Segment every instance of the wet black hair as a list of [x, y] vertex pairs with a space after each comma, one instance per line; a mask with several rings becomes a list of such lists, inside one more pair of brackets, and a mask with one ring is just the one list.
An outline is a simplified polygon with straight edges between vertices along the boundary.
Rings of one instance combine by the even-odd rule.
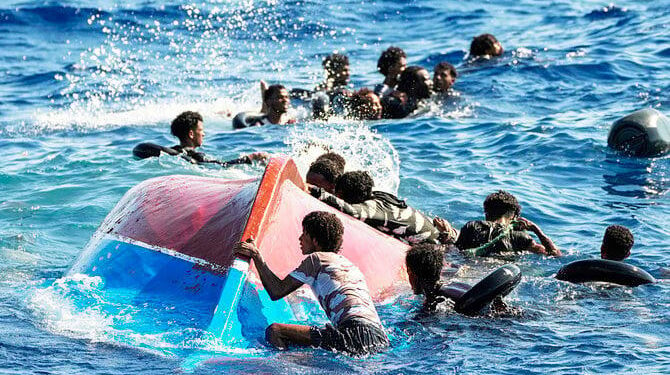
[[420, 66], [409, 66], [401, 73], [398, 82], [397, 86], [397, 90], [405, 93], [411, 97], [411, 94], [417, 95], [417, 99], [424, 99], [430, 97], [430, 91], [427, 87], [422, 94], [419, 85], [423, 85], [423, 80], [419, 77], [418, 73], [422, 70], [427, 70]]
[[264, 93], [263, 98], [265, 102], [269, 101], [272, 96], [274, 95], [278, 95], [281, 90], [286, 88], [286, 87], [280, 84], [276, 84], [268, 87]]
[[353, 171], [345, 173], [337, 180], [335, 190], [341, 198], [350, 204], [354, 204], [361, 203], [371, 198], [374, 181], [368, 172], [362, 171]]
[[171, 126], [171, 133], [175, 136], [180, 139], [180, 141], [187, 139], [190, 130], [196, 131], [199, 121], [203, 121], [202, 117], [199, 113], [191, 111], [185, 111], [180, 114], [172, 121]]
[[313, 211], [305, 216], [302, 221], [302, 227], [307, 234], [318, 243], [322, 251], [339, 253], [341, 247], [344, 230], [343, 226], [339, 218], [334, 214], [323, 211]]
[[487, 196], [483, 204], [486, 220], [490, 221], [494, 221], [504, 216], [514, 217], [515, 216], [519, 216], [521, 212], [521, 208], [515, 196], [503, 190], [500, 190]]
[[324, 177], [324, 179], [330, 183], [335, 184], [337, 180], [341, 175], [342, 171], [339, 166], [335, 161], [328, 159], [323, 159], [317, 160], [311, 164], [307, 173], [307, 174], [314, 173], [318, 174]]
[[331, 71], [336, 72], [349, 65], [349, 60], [347, 56], [342, 54], [334, 53], [324, 58], [322, 62], [322, 66], [327, 70]]
[[630, 230], [624, 226], [618, 225], [611, 225], [606, 228], [602, 244], [603, 249], [602, 250], [606, 255], [607, 259], [620, 261], [623, 260], [630, 255], [630, 251], [634, 243], [634, 237]]
[[441, 246], [423, 243], [414, 245], [407, 251], [405, 260], [407, 268], [416, 276], [421, 286], [432, 287], [438, 283], [443, 265], [444, 252]]
[[439, 70], [447, 70], [449, 71], [451, 76], [455, 78], [458, 77], [458, 73], [453, 65], [447, 62], [439, 62], [434, 68], [434, 72], [436, 72]]
[[487, 55], [492, 56], [496, 56], [502, 54], [502, 50], [501, 48], [500, 53], [496, 53], [495, 45], [500, 42], [491, 34], [486, 33], [474, 37], [471, 43], [470, 50], [470, 56], [475, 57]]
[[398, 47], [391, 46], [382, 53], [378, 60], [377, 67], [378, 71], [385, 76], [387, 75], [390, 67], [399, 61], [403, 58], [406, 58], [406, 53], [402, 49]]
[[338, 170], [340, 175], [344, 172], [346, 161], [344, 157], [334, 152], [329, 152], [321, 155], [314, 161], [317, 161], [324, 160], [324, 159], [332, 161], [338, 166]]
[[350, 116], [355, 119], [362, 120], [377, 120], [379, 117], [373, 117], [372, 107], [373, 105], [372, 99], [367, 95], [372, 94], [376, 96], [378, 95], [373, 91], [367, 88], [363, 88], [353, 94], [349, 100]]

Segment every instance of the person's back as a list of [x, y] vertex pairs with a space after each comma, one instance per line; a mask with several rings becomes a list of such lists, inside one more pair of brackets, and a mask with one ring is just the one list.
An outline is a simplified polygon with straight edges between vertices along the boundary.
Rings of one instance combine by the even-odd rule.
[[432, 220], [419, 211], [409, 206], [402, 200], [389, 193], [378, 191], [372, 191], [374, 183], [368, 172], [357, 171], [344, 173], [338, 180], [335, 187], [336, 195], [329, 194], [324, 189], [312, 187], [309, 192], [316, 198], [341, 211], [362, 221], [378, 230], [410, 243], [430, 242], [437, 243], [440, 233], [433, 224]]
[[[520, 216], [521, 208], [516, 198], [510, 193], [503, 191], [499, 191], [488, 195], [483, 204], [486, 220], [477, 220], [466, 223], [461, 229], [455, 244], [458, 248], [473, 255], [482, 256], [487, 256], [528, 251], [537, 253], [557, 256], [561, 255], [560, 251], [536, 224]], [[526, 230], [533, 232], [540, 240], [541, 244], [537, 244]]]
[[601, 258], [611, 260], [622, 261], [628, 257], [634, 244], [634, 239], [633, 235], [629, 229], [620, 225], [611, 225], [606, 228], [601, 247]]

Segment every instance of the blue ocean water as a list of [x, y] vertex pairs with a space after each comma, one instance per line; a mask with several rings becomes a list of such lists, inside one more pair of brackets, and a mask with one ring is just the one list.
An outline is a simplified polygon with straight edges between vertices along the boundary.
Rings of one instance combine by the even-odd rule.
[[[205, 116], [206, 136], [204, 151], [225, 159], [256, 150], [291, 154], [303, 170], [322, 144], [346, 154], [350, 167], [371, 170], [379, 187], [393, 191], [427, 213], [442, 216], [458, 226], [482, 216], [481, 203], [487, 194], [502, 188], [519, 196], [524, 215], [539, 224], [567, 255], [559, 260], [524, 254], [517, 262], [525, 276], [509, 300], [521, 313], [508, 316], [468, 318], [449, 311], [430, 318], [416, 316], [420, 302], [405, 287], [398, 298], [379, 306], [380, 315], [392, 338], [392, 350], [363, 360], [310, 349], [282, 353], [268, 349], [236, 353], [212, 347], [212, 361], [195, 369], [195, 373], [229, 372], [300, 373], [515, 373], [670, 373], [669, 222], [670, 156], [647, 159], [624, 157], [606, 148], [606, 136], [613, 119], [645, 106], [667, 112], [670, 83], [670, 6], [669, 2], [505, 1], [490, 3], [439, 1], [207, 1], [193, 2], [134, 0], [31, 1], [6, 0], [0, 7], [0, 147], [4, 156], [0, 173], [3, 196], [0, 200], [0, 372], [21, 373], [167, 373], [180, 371], [183, 360], [179, 351], [194, 346], [190, 331], [149, 334], [118, 328], [138, 313], [132, 306], [107, 306], [95, 280], [62, 278], [107, 213], [130, 187], [148, 178], [172, 173], [241, 178], [260, 174], [261, 168], [245, 166], [224, 170], [194, 166], [177, 159], [133, 160], [129, 150], [143, 140], [172, 145], [167, 124], [182, 110], [198, 110]], [[231, 131], [230, 113], [259, 107], [258, 81], [280, 82], [289, 87], [311, 87], [321, 80], [320, 58], [336, 50], [349, 55], [354, 87], [372, 86], [382, 80], [375, 67], [380, 51], [393, 44], [406, 50], [409, 63], [431, 67], [446, 59], [458, 68], [457, 96], [446, 103], [434, 103], [429, 114], [415, 119], [361, 123], [335, 119], [327, 123], [304, 121], [289, 127], [268, 127]], [[565, 284], [550, 277], [565, 263], [597, 255], [604, 227], [614, 223], [629, 226], [637, 239], [630, 262], [648, 270], [660, 283], [635, 289]], [[501, 59], [471, 65], [464, 58], [472, 36], [485, 32], [495, 33], [507, 51]], [[461, 267], [457, 279], [472, 282], [501, 263], [484, 260]], [[74, 304], [86, 297], [90, 304]]]

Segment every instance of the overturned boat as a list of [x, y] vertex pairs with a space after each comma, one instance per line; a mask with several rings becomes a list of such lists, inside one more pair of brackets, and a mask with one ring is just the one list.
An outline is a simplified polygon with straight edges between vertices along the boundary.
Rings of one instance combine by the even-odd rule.
[[235, 243], [253, 237], [271, 269], [282, 278], [295, 268], [303, 258], [298, 239], [302, 231], [301, 220], [307, 213], [317, 210], [333, 212], [341, 219], [345, 228], [341, 253], [357, 265], [365, 276], [371, 294], [377, 302], [393, 294], [393, 284], [405, 278], [404, 257], [407, 245], [331, 208], [306, 193], [304, 183], [293, 161], [284, 156], [271, 159], [262, 177], [233, 181], [216, 178], [177, 175], [154, 178], [143, 182], [129, 190], [107, 217], [69, 271], [70, 276], [79, 273], [101, 278], [106, 290], [121, 290], [136, 307], [155, 301], [169, 302], [176, 306], [187, 306], [193, 312], [184, 324], [206, 331], [232, 345], [242, 345], [262, 339], [265, 327], [273, 322], [310, 324], [326, 318], [315, 299], [310, 299], [307, 293], [276, 301], [271, 300], [249, 266], [249, 260], [234, 257], [232, 250]]

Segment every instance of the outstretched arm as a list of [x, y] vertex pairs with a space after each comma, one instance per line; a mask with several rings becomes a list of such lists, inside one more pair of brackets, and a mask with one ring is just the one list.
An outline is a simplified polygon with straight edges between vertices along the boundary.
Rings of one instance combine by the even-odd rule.
[[[353, 217], [357, 219], [361, 219], [362, 215], [362, 204], [352, 205], [346, 202], [342, 199], [335, 196], [327, 192], [322, 188], [314, 186], [309, 186], [309, 191], [312, 196], [327, 204], [332, 207]], [[370, 217], [367, 214], [366, 217]]]
[[268, 266], [263, 259], [252, 238], [246, 242], [240, 242], [235, 245], [234, 249], [234, 253], [249, 257], [254, 260], [254, 264], [258, 272], [262, 283], [272, 300], [277, 300], [282, 298], [299, 288], [303, 283], [290, 276], [290, 275], [283, 279], [280, 279]]
[[519, 218], [519, 223], [518, 230], [527, 230], [533, 232], [537, 236], [541, 243], [541, 244], [534, 243], [530, 250], [535, 253], [554, 256], [558, 257], [562, 256], [561, 250], [557, 248], [553, 242], [548, 236], [543, 233], [539, 226], [531, 221], [524, 218]]

